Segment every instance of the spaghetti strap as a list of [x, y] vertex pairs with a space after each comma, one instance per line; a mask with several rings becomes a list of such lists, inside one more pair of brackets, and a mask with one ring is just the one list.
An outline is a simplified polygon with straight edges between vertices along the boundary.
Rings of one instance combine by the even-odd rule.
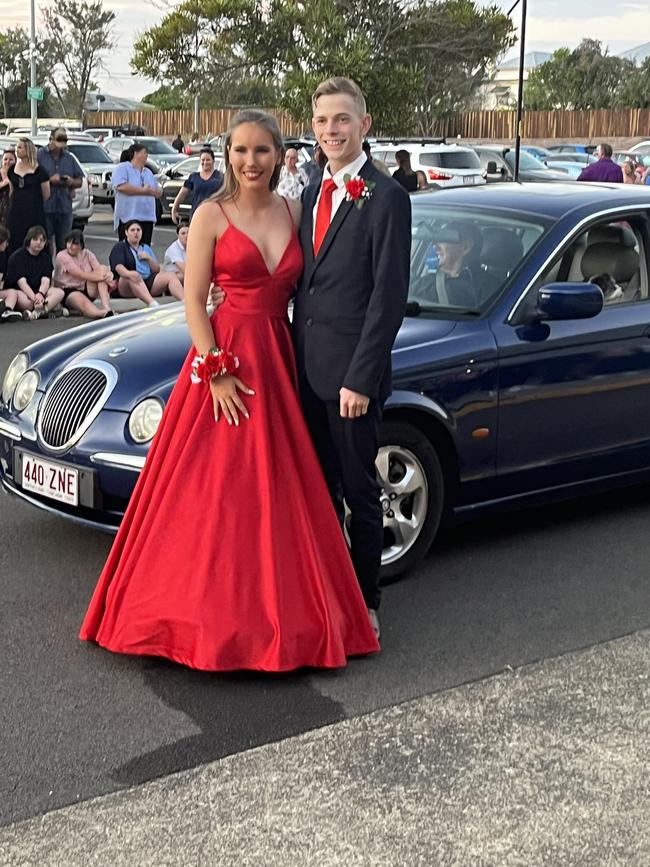
[[280, 196], [284, 202], [289, 216], [292, 228], [295, 230], [295, 225], [293, 216], [286, 197], [284, 196]]
[[222, 202], [217, 201], [217, 203], [226, 219], [229, 225], [231, 224], [231, 221], [221, 203]]

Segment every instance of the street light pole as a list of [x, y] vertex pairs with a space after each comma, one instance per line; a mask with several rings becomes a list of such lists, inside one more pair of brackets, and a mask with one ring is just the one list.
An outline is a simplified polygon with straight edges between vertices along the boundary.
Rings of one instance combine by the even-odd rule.
[[[31, 88], [35, 88], [37, 83], [36, 78], [36, 27], [35, 0], [31, 0], [31, 21], [30, 48], [30, 82]], [[37, 134], [37, 112], [38, 102], [32, 95], [31, 100], [31, 108], [30, 112], [31, 118], [31, 133], [33, 137]]]
[[[522, 10], [522, 17], [520, 39], [520, 49], [516, 121], [515, 155], [514, 176], [514, 181], [519, 182], [519, 175], [523, 105], [524, 70], [525, 66], [525, 47], [527, 4], [527, 0], [521, 0]], [[520, 1], [517, 0], [508, 13], [509, 16], [514, 10]]]

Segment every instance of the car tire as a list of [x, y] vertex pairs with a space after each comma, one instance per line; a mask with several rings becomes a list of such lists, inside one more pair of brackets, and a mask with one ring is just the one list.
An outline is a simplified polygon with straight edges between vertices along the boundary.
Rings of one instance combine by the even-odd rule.
[[[437, 533], [443, 512], [445, 488], [442, 467], [436, 450], [426, 435], [418, 428], [410, 423], [388, 421], [381, 426], [379, 439], [378, 474], [382, 483], [382, 498], [385, 515], [384, 519], [385, 545], [380, 573], [380, 584], [390, 583], [415, 566], [426, 555]], [[409, 481], [412, 493], [400, 495], [400, 482]], [[396, 538], [393, 526], [403, 533], [402, 540]], [[382, 477], [386, 472], [388, 466], [388, 485]], [[404, 520], [401, 526], [397, 519], [398, 513]]]

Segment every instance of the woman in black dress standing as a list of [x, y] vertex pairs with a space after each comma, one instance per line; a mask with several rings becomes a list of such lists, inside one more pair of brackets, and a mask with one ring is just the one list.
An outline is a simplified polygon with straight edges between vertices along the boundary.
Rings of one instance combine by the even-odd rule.
[[12, 200], [9, 221], [10, 240], [9, 245], [10, 252], [21, 248], [28, 230], [35, 225], [44, 226], [45, 221], [44, 203], [50, 196], [49, 174], [38, 164], [35, 146], [29, 138], [20, 138], [16, 146], [16, 164], [8, 169], [8, 177], [12, 186]]

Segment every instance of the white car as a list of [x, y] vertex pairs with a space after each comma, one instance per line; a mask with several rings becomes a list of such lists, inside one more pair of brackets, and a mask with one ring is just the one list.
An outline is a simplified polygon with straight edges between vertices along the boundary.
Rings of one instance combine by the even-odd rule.
[[636, 153], [643, 155], [650, 155], [650, 140], [645, 140], [640, 142], [629, 148], [629, 152]]
[[430, 189], [486, 184], [485, 172], [475, 151], [471, 148], [455, 144], [403, 142], [395, 141], [387, 142], [378, 140], [371, 148], [372, 159], [383, 161], [393, 173], [397, 168], [395, 153], [400, 150], [407, 150], [411, 157], [411, 166], [414, 171], [423, 171]]

